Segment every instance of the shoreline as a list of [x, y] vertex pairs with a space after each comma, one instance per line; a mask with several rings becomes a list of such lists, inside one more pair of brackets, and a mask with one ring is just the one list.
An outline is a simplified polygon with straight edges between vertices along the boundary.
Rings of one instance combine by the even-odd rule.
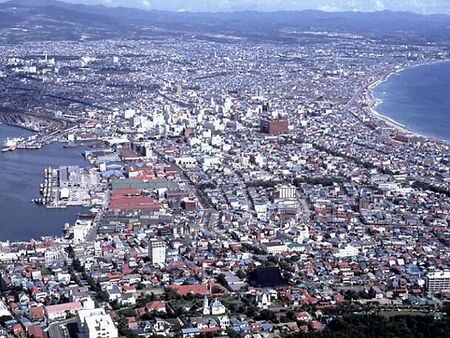
[[[31, 227], [29, 218], [21, 219], [17, 222], [20, 226], [20, 230], [13, 234], [12, 228], [5, 223], [5, 234], [0, 240], [0, 246], [6, 243], [12, 244], [23, 243], [29, 243], [33, 241], [41, 241], [47, 239], [57, 240], [58, 241], [64, 239], [63, 232], [65, 223], [73, 224], [76, 220], [80, 212], [85, 212], [90, 209], [82, 206], [69, 206], [64, 209], [49, 209], [42, 206], [38, 206], [31, 202], [33, 198], [39, 198], [39, 186], [42, 182], [42, 174], [41, 170], [29, 169], [27, 173], [29, 180], [32, 181], [33, 190], [22, 197], [16, 203], [20, 210], [30, 210], [37, 221], [33, 221], [33, 229], [28, 230], [26, 226]], [[80, 165], [85, 162], [78, 153], [78, 150], [65, 149], [61, 146], [56, 145], [39, 151], [40, 156], [48, 157], [51, 162], [58, 155], [64, 153], [63, 157], [71, 160], [73, 155], [73, 165]], [[18, 136], [30, 131], [25, 128], [7, 123], [1, 123], [0, 127], [6, 128], [5, 139], [11, 129]], [[26, 163], [24, 159], [29, 157], [23, 152], [18, 150], [13, 160], [19, 168], [21, 174]], [[12, 203], [3, 203], [0, 208], [6, 207], [0, 213], [5, 218], [12, 209]], [[6, 165], [8, 154], [0, 154]], [[42, 163], [35, 164], [38, 166], [47, 167]], [[65, 165], [57, 163], [51, 166]], [[29, 204], [32, 209], [28, 209]], [[54, 154], [48, 154], [49, 151]], [[3, 137], [0, 137], [1, 142]]]
[[377, 109], [377, 107], [382, 101], [375, 96], [374, 91], [378, 86], [388, 81], [392, 76], [405, 71], [419, 67], [432, 65], [437, 64], [450, 62], [450, 59], [443, 60], [438, 60], [415, 64], [403, 66], [382, 76], [382, 77], [369, 84], [365, 89], [365, 98], [370, 102], [369, 111], [370, 115], [381, 121], [400, 132], [418, 137], [423, 138], [437, 142], [449, 144], [450, 140], [447, 140], [436, 136], [430, 135], [425, 135], [413, 130], [413, 129], [381, 113]]
[[25, 130], [29, 131], [35, 134], [38, 133], [39, 133], [39, 131], [26, 126], [20, 125], [22, 124], [17, 124], [5, 122], [4, 124], [9, 126]]

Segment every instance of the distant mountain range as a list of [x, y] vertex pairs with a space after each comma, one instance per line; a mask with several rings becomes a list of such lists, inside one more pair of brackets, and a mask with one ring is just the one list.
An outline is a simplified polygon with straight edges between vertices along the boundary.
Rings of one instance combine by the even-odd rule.
[[284, 12], [252, 12], [200, 13], [156, 11], [149, 11], [127, 8], [113, 8], [100, 5], [94, 6], [64, 3], [54, 0], [13, 0], [0, 4], [0, 38], [7, 42], [38, 39], [78, 39], [82, 36], [92, 39], [115, 37], [119, 36], [138, 37], [148, 34], [151, 29], [160, 33], [175, 34], [173, 33], [231, 35], [254, 39], [290, 39], [305, 31], [323, 31], [339, 33], [353, 33], [378, 38], [414, 39], [419, 41], [450, 42], [450, 15], [432, 15], [426, 16], [405, 12], [379, 12], [365, 13], [347, 12], [335, 13], [316, 11]]

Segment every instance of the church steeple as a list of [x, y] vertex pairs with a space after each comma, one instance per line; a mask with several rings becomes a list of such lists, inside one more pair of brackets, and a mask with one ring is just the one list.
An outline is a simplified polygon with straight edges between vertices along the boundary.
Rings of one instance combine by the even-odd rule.
[[211, 310], [210, 309], [209, 302], [207, 297], [205, 294], [203, 304], [203, 315], [210, 315]]

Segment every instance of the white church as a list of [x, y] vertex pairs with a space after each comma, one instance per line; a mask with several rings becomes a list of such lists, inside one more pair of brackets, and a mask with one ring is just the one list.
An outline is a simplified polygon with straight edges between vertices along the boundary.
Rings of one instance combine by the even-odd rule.
[[218, 299], [214, 299], [214, 300], [210, 305], [208, 299], [206, 295], [205, 294], [203, 305], [203, 315], [214, 315], [214, 316], [218, 315], [222, 315], [226, 313], [226, 308]]

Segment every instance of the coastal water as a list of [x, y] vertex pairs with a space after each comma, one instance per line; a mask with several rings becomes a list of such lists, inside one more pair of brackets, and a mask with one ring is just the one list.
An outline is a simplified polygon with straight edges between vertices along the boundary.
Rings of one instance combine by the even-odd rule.
[[373, 92], [375, 98], [381, 102], [376, 107], [377, 112], [396, 121], [411, 130], [420, 134], [439, 138], [447, 140], [450, 140], [450, 62], [449, 62], [414, 67], [395, 74], [375, 88]]
[[[78, 148], [64, 149], [61, 144], [52, 144], [39, 150], [17, 150], [13, 152], [0, 153], [0, 241], [13, 241], [35, 239], [44, 236], [62, 235], [63, 226], [67, 222], [71, 223], [75, 221], [78, 213], [86, 209], [79, 207], [71, 207], [64, 209], [48, 209], [31, 202], [33, 198], [39, 198], [39, 187], [43, 180], [43, 170], [49, 166], [56, 167], [64, 165], [74, 165], [87, 166], [88, 164], [81, 155], [82, 149]], [[4, 124], [0, 124], [0, 143], [3, 144], [7, 137], [11, 138], [15, 137], [28, 136], [31, 132]]]

